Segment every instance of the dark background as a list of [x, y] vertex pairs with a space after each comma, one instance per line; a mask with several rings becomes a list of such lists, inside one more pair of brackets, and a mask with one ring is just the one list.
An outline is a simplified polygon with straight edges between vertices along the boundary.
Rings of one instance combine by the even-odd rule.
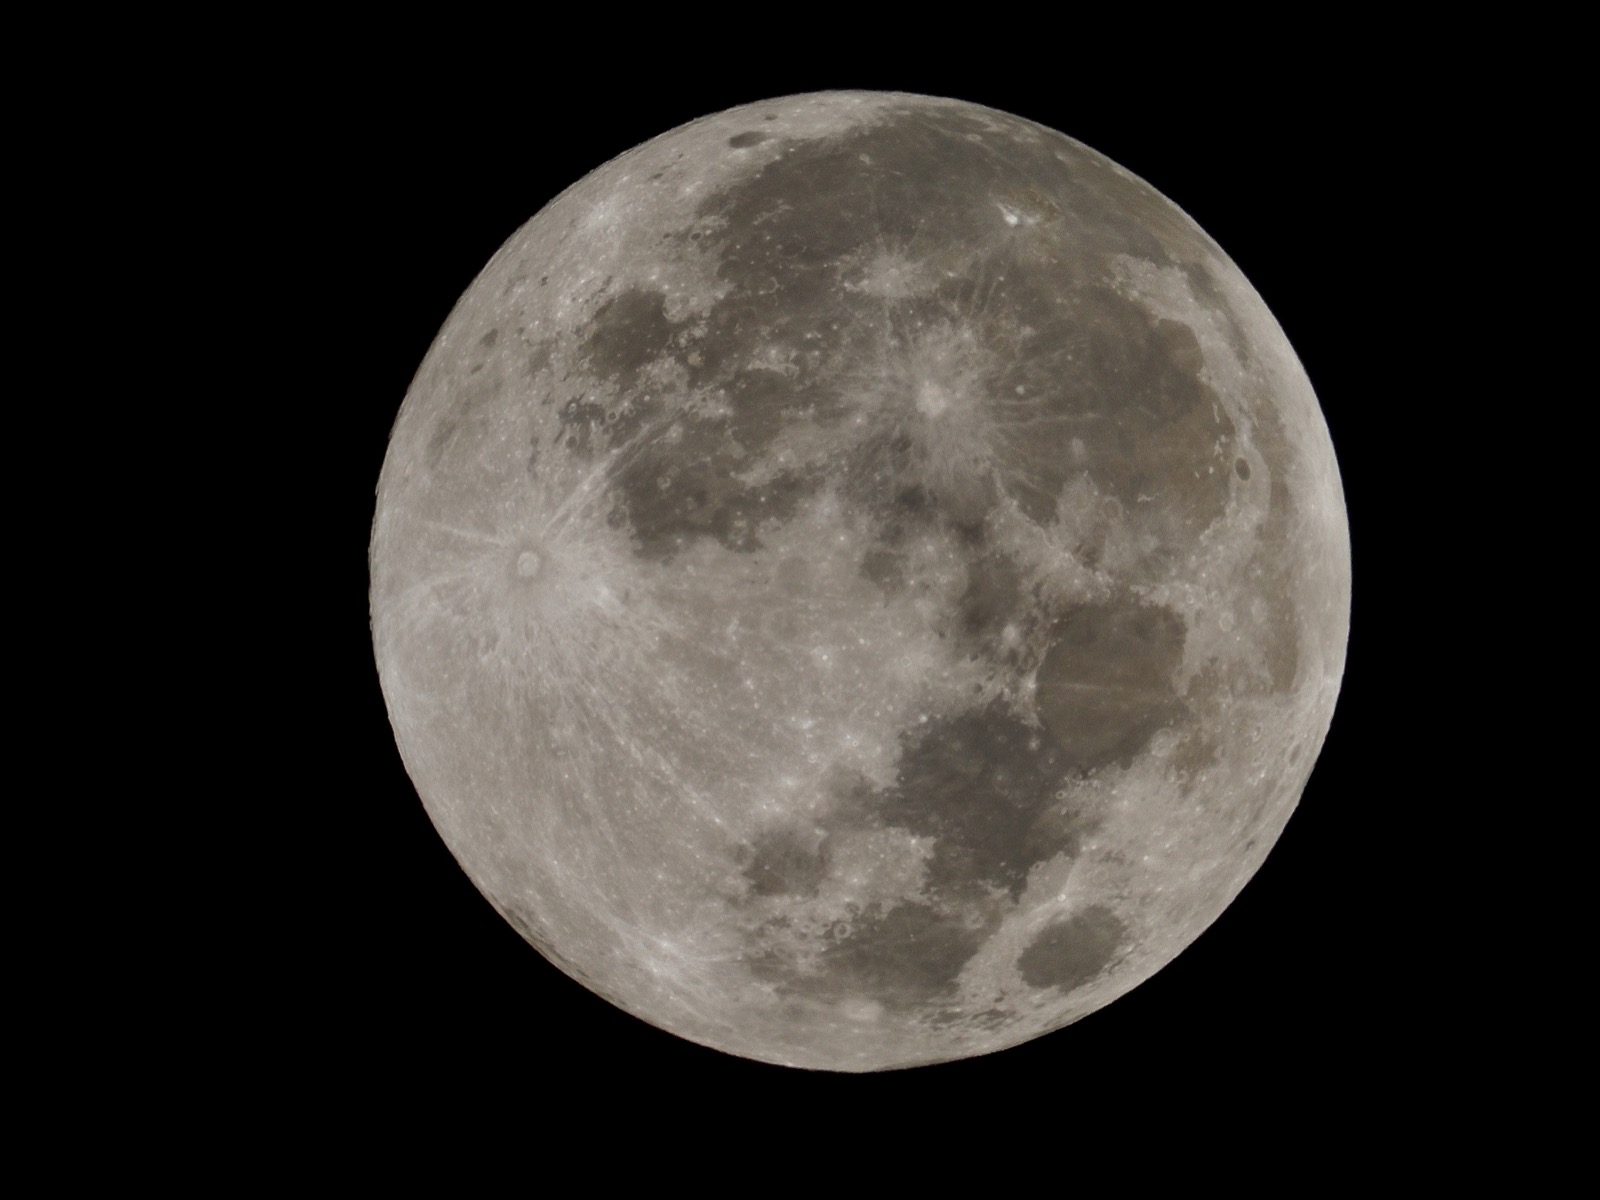
[[[268, 1074], [291, 1069], [310, 1091], [373, 1095], [569, 1097], [671, 1110], [685, 1086], [714, 1099], [706, 1119], [730, 1119], [749, 1105], [799, 1105], [830, 1113], [897, 1105], [930, 1112], [1025, 1093], [1126, 1114], [1164, 1108], [1197, 1116], [1241, 1096], [1290, 1109], [1336, 1093], [1385, 1102], [1431, 1087], [1432, 1015], [1420, 997], [1436, 965], [1416, 871], [1415, 830], [1435, 805], [1414, 748], [1411, 592], [1399, 579], [1415, 558], [1410, 497], [1394, 468], [1409, 452], [1402, 430], [1416, 397], [1403, 332], [1420, 295], [1412, 249], [1431, 213], [1425, 154], [1433, 109], [1403, 92], [1394, 65], [1375, 55], [1332, 71], [1291, 64], [1269, 72], [1252, 53], [1026, 64], [952, 44], [947, 61], [730, 65], [729, 56], [690, 52], [614, 74], [589, 71], [581, 44], [543, 47], [565, 65], [559, 79], [502, 47], [441, 70], [426, 59], [297, 62], [262, 83], [240, 121], [253, 149], [236, 182], [262, 234], [259, 270], [287, 279], [258, 352], [284, 391], [274, 420], [293, 449], [274, 485], [295, 493], [294, 573], [279, 603], [312, 650], [277, 670], [296, 699], [262, 762], [281, 854], [262, 938], [274, 951], [242, 993], [251, 1012], [229, 1035], [264, 1048]], [[1060, 129], [1143, 177], [1188, 212], [1241, 267], [1286, 330], [1322, 402], [1343, 472], [1354, 550], [1354, 610], [1345, 686], [1324, 752], [1287, 832], [1246, 891], [1189, 950], [1122, 1000], [1057, 1034], [982, 1059], [863, 1078], [803, 1073], [737, 1059], [678, 1040], [612, 1008], [546, 963], [479, 896], [436, 835], [403, 770], [380, 695], [367, 627], [365, 552], [388, 431], [411, 377], [452, 305], [501, 243], [560, 190], [619, 153], [682, 122], [741, 103], [825, 87], [903, 90], [971, 99]]]

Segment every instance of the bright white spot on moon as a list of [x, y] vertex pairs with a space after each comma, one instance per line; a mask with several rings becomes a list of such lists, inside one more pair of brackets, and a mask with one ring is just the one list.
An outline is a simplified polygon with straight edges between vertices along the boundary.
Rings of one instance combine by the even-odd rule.
[[950, 394], [944, 386], [934, 381], [925, 380], [918, 386], [917, 399], [918, 410], [925, 416], [936, 417], [946, 411], [950, 403]]

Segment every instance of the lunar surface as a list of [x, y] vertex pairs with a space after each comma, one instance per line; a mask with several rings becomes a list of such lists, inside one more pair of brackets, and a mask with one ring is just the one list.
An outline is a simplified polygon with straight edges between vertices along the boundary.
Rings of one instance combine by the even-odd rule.
[[1327, 732], [1345, 660], [1350, 580], [1347, 523], [1335, 457], [1313, 390], [1282, 332], [1238, 268], [1174, 203], [1094, 151], [1038, 124], [966, 103], [898, 94], [826, 93], [750, 105], [686, 125], [615, 159], [563, 193], [512, 237], [463, 296], [429, 352], [400, 410], [382, 473], [370, 552], [373, 638], [383, 691], [405, 766], [441, 835], [478, 888], [536, 949], [601, 996], [662, 1029], [739, 1056], [807, 1068], [869, 1072], [992, 1052], [1074, 1022], [1150, 977], [1212, 923], [1260, 865], [1293, 811]]

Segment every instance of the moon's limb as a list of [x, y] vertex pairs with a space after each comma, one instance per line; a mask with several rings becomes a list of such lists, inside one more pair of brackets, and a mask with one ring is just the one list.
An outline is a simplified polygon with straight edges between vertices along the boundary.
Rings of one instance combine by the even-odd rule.
[[1093, 151], [1024, 120], [954, 101], [852, 92], [755, 104], [690, 124], [620, 157], [568, 190], [508, 241], [447, 320], [401, 408], [382, 476], [371, 551], [373, 632], [381, 679], [402, 754], [432, 819], [474, 882], [538, 949], [603, 996], [663, 1028], [742, 1056], [809, 1067], [868, 1071], [983, 1053], [1058, 1028], [1119, 996], [1173, 957], [1220, 913], [1260, 864], [1292, 812], [1326, 733], [1344, 663], [1350, 558], [1337, 466], [1314, 394], [1282, 333], [1237, 267], [1173, 204]]

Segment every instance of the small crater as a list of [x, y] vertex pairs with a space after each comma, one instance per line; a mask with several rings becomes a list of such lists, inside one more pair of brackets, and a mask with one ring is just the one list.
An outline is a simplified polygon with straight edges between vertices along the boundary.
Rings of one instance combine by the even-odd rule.
[[1236, 473], [1241, 480], [1248, 480], [1251, 474], [1251, 470], [1249, 464], [1243, 457], [1236, 459], [1234, 467]]
[[757, 131], [746, 131], [729, 138], [727, 143], [731, 147], [741, 149], [754, 146], [769, 139], [770, 135]]
[[1067, 994], [1091, 981], [1115, 961], [1127, 935], [1127, 928], [1121, 919], [1103, 906], [1090, 907], [1044, 929], [1019, 957], [1017, 966], [1025, 982], [1036, 988], [1053, 988]]

